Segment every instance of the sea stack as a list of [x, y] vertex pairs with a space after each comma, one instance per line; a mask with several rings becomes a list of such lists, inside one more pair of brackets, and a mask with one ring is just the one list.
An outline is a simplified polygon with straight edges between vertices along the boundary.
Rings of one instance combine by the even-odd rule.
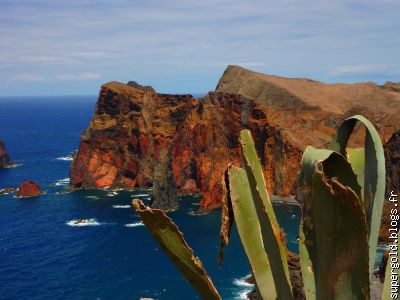
[[36, 183], [30, 180], [24, 180], [20, 185], [17, 192], [16, 196], [19, 197], [32, 197], [41, 195], [42, 193], [40, 186]]
[[[241, 152], [238, 139], [240, 130], [246, 128], [251, 131], [266, 179], [268, 191], [283, 197], [294, 195], [295, 182], [303, 151], [308, 144], [324, 149], [328, 146], [337, 126], [346, 118], [355, 114], [362, 114], [374, 123], [381, 136], [385, 149], [387, 173], [387, 189], [400, 191], [400, 151], [399, 147], [400, 127], [400, 92], [394, 84], [379, 85], [372, 83], [340, 84], [329, 84], [302, 78], [286, 78], [253, 72], [237, 66], [229, 66], [219, 81], [216, 90], [197, 100], [190, 95], [175, 95], [159, 94], [150, 87], [143, 87], [133, 81], [128, 84], [113, 82], [102, 85], [94, 115], [87, 130], [82, 135], [78, 152], [72, 163], [70, 174], [72, 187], [114, 187], [127, 188], [156, 186], [162, 192], [166, 186], [180, 193], [201, 193], [201, 210], [219, 207], [223, 196], [223, 173], [229, 163], [240, 164]], [[363, 136], [361, 130], [352, 138], [351, 146], [361, 146]], [[167, 167], [164, 173], [155, 172], [163, 167]], [[169, 206], [168, 202], [162, 201], [160, 207]]]
[[10, 164], [9, 157], [6, 151], [4, 142], [1, 139], [0, 142], [0, 169], [5, 167]]

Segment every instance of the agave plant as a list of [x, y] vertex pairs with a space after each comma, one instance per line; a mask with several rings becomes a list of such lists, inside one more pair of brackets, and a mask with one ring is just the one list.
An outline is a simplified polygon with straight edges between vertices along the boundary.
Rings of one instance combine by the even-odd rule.
[[[304, 294], [307, 299], [370, 299], [370, 286], [376, 254], [378, 236], [384, 198], [385, 167], [383, 149], [378, 133], [370, 122], [362, 116], [353, 116], [343, 122], [337, 130], [328, 149], [318, 149], [310, 146], [305, 149], [297, 181], [297, 199], [302, 205], [302, 215], [299, 233], [300, 239], [299, 247]], [[242, 129], [240, 137], [243, 155], [243, 168], [230, 165], [225, 174], [224, 184], [226, 188], [222, 211], [221, 243], [219, 262], [222, 263], [224, 246], [228, 244], [232, 223], [236, 222], [237, 228], [252, 270], [258, 295], [264, 300], [273, 299], [291, 300], [296, 298], [290, 276], [285, 239], [285, 235], [279, 225], [267, 191], [265, 179], [250, 131]], [[133, 205], [151, 233], [178, 268], [204, 299], [220, 299], [219, 295], [201, 263], [194, 255], [176, 226], [162, 211], [150, 209], [138, 200], [134, 200]], [[357, 122], [362, 123], [366, 129], [364, 148], [352, 149], [347, 147], [348, 141]], [[390, 299], [390, 287], [386, 279], [382, 299]], [[390, 272], [387, 267], [387, 279]]]

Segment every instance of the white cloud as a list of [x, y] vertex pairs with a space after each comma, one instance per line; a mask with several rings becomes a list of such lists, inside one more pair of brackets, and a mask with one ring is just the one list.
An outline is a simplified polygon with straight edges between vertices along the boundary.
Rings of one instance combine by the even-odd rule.
[[101, 75], [97, 73], [89, 72], [83, 72], [85, 73], [75, 74], [59, 74], [55, 76], [54, 77], [55, 80], [61, 81], [80, 80], [96, 80], [101, 78]]
[[36, 82], [40, 82], [44, 81], [44, 77], [40, 75], [36, 74], [18, 74], [20, 75], [16, 75], [9, 79], [12, 81], [23, 81]]
[[[103, 79], [110, 80], [131, 80], [146, 81], [149, 85], [158, 77], [166, 78], [166, 82], [155, 88], [178, 91], [184, 84], [187, 90], [194, 89], [204, 91], [213, 87], [227, 64], [238, 64], [262, 72], [292, 77], [310, 77], [320, 80], [341, 79], [352, 80], [360, 78], [359, 73], [367, 74], [361, 79], [370, 80], [395, 79], [396, 73], [389, 66], [400, 68], [398, 57], [400, 48], [400, 21], [399, 17], [400, 1], [396, 0], [342, 0], [328, 1], [306, 0], [284, 0], [280, 1], [264, 0], [245, 1], [239, 0], [174, 0], [168, 1], [156, 0], [140, 1], [120, 0], [110, 1], [74, 0], [66, 1], [36, 0], [2, 0], [0, 6], [0, 79], [15, 74], [42, 74], [46, 81], [74, 81], [74, 86], [78, 81]], [[89, 84], [80, 84], [89, 89]], [[83, 71], [90, 70], [97, 73]]]
[[75, 74], [58, 74], [54, 76], [45, 76], [38, 74], [18, 74], [8, 79], [11, 81], [21, 81], [38, 82], [61, 81], [88, 81], [97, 80], [102, 78], [101, 74], [92, 72], [81, 72], [83, 73]]
[[20, 61], [24, 63], [28, 63], [44, 65], [62, 65], [75, 63], [77, 62], [73, 59], [68, 57], [59, 56], [45, 55], [41, 55], [37, 56], [23, 56], [19, 57]]
[[55, 76], [54, 79], [60, 81], [67, 81], [76, 79], [76, 76], [71, 74], [59, 74]]
[[355, 74], [365, 74], [381, 72], [387, 71], [392, 69], [392, 67], [388, 65], [387, 65], [386, 65], [364, 64], [366, 65], [352, 65], [340, 66], [334, 69], [333, 72], [334, 74], [338, 74], [338, 75], [342, 74], [346, 75]]
[[100, 79], [101, 77], [101, 75], [97, 73], [94, 73], [88, 72], [86, 73], [82, 73], [78, 75], [78, 79], [85, 80], [91, 80]]

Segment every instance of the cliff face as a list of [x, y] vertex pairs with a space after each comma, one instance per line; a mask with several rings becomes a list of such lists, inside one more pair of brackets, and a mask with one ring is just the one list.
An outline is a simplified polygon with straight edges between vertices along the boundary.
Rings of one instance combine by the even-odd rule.
[[1, 139], [0, 142], [0, 168], [4, 168], [6, 166], [10, 163], [8, 154], [7, 154], [4, 143]]
[[[291, 187], [281, 183], [284, 177], [279, 170], [290, 169], [291, 173], [295, 173], [295, 163], [301, 155], [299, 150], [282, 141], [279, 130], [269, 125], [265, 114], [255, 103], [240, 96], [218, 93], [209, 93], [205, 98], [195, 99], [189, 95], [168, 95], [158, 94], [149, 88], [112, 82], [102, 86], [94, 116], [89, 127], [82, 136], [78, 152], [70, 171], [71, 183], [72, 187], [121, 187], [128, 188], [153, 186], [155, 193], [163, 194], [172, 189], [185, 193], [202, 192], [202, 207], [211, 208], [219, 206], [222, 193], [221, 179], [228, 162], [240, 163], [240, 152], [238, 138], [241, 128], [248, 128], [252, 131], [265, 169], [273, 161], [277, 161], [270, 181], [271, 187], [276, 185], [279, 192], [287, 195], [291, 193]], [[157, 197], [156, 206], [164, 208], [169, 206], [171, 197]], [[265, 147], [276, 143], [277, 147]]]
[[[249, 128], [252, 132], [270, 191], [283, 197], [294, 194], [294, 184], [303, 150], [309, 144], [318, 147], [327, 147], [335, 128], [348, 114], [363, 113], [376, 124], [384, 142], [387, 154], [388, 182], [390, 188], [399, 190], [399, 140], [400, 92], [388, 86], [378, 86], [370, 83], [350, 85], [329, 85], [304, 79], [289, 79], [256, 73], [234, 66], [229, 66], [217, 86], [217, 91], [197, 100], [189, 95], [172, 95], [158, 94], [150, 87], [143, 87], [134, 82], [126, 84], [111, 82], [102, 86], [94, 115], [88, 128], [82, 135], [78, 153], [72, 164], [70, 174], [72, 187], [119, 187], [128, 188], [153, 186], [154, 194], [165, 195], [167, 190], [188, 193], [201, 192], [203, 196], [201, 202], [202, 208], [213, 208], [219, 206], [222, 193], [222, 175], [229, 162], [240, 163], [241, 159], [238, 137], [241, 128]], [[165, 197], [158, 196], [155, 206], [165, 208], [175, 205], [173, 193]], [[360, 145], [361, 131], [352, 141], [352, 145]]]

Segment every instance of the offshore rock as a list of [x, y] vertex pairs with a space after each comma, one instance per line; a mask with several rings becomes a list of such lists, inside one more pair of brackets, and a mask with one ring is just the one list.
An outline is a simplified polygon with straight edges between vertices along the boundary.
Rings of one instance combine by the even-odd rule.
[[30, 180], [24, 180], [20, 185], [17, 192], [16, 196], [19, 197], [32, 197], [41, 195], [42, 193], [40, 186], [36, 183]]
[[[241, 155], [238, 137], [241, 129], [246, 128], [251, 130], [266, 179], [268, 190], [273, 194], [281, 196], [295, 195], [295, 182], [303, 151], [308, 144], [317, 147], [327, 147], [337, 126], [347, 117], [354, 114], [363, 114], [376, 125], [384, 144], [386, 156], [388, 190], [400, 190], [399, 173], [400, 93], [395, 85], [388, 84], [381, 86], [371, 83], [345, 84], [327, 84], [306, 79], [292, 79], [256, 73], [236, 66], [229, 66], [220, 80], [215, 92], [196, 100], [190, 95], [174, 95], [158, 94], [150, 87], [143, 87], [133, 81], [128, 84], [111, 82], [102, 86], [94, 115], [88, 128], [82, 135], [79, 150], [71, 166], [70, 174], [72, 187], [117, 187], [128, 188], [153, 186], [162, 193], [167, 190], [180, 193], [202, 193], [201, 208], [206, 209], [219, 207], [222, 195], [222, 175], [229, 162], [240, 163]], [[176, 205], [174, 198], [170, 193], [164, 200], [154, 201], [154, 205], [163, 208]], [[352, 138], [351, 146], [361, 146], [362, 136], [361, 130]]]
[[10, 164], [9, 157], [6, 151], [4, 143], [1, 139], [0, 142], [0, 169], [5, 167], [9, 165]]

